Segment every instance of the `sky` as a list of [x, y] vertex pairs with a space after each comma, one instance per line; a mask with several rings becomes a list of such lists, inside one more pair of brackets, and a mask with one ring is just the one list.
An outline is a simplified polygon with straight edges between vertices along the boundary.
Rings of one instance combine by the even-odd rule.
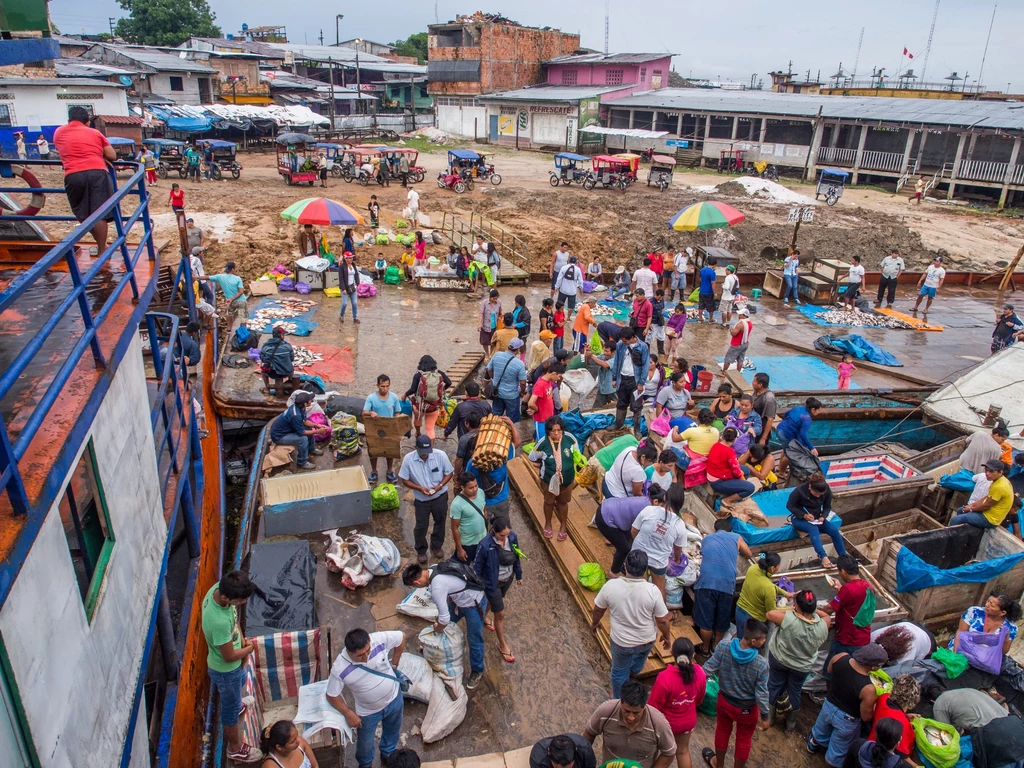
[[[759, 0], [730, 0], [726, 4], [686, 0], [610, 0], [610, 51], [615, 52], [672, 52], [674, 68], [684, 76], [749, 83], [752, 75], [769, 85], [768, 71], [787, 69], [791, 59], [794, 72], [827, 78], [841, 65], [847, 73], [853, 68], [862, 26], [865, 35], [856, 74], [869, 76], [873, 67], [884, 67], [888, 76], [912, 66], [920, 74], [935, 5], [934, 0], [861, 0], [857, 3], [786, 0], [769, 4]], [[299, 16], [288, 11], [281, 3], [264, 0], [209, 0], [224, 33], [238, 32], [243, 21], [251, 26], [285, 24], [290, 42], [317, 44], [321, 31], [327, 44], [335, 39], [335, 13], [345, 11], [340, 30], [342, 40], [357, 37], [388, 43], [426, 29], [428, 24], [481, 10], [502, 14], [526, 26], [549, 26], [581, 34], [581, 46], [604, 50], [604, 13], [600, 0], [563, 0], [552, 7], [550, 0], [468, 0], [391, 0], [385, 13], [374, 3], [343, 4], [324, 0], [303, 0]], [[941, 0], [925, 78], [938, 80], [956, 71], [973, 85], [979, 72], [995, 4], [987, 0]], [[1024, 25], [1024, 2], [1004, 0], [997, 8], [982, 79], [990, 89], [1024, 92], [1024, 58], [1015, 36]], [[65, 34], [108, 31], [107, 18], [123, 15], [115, 0], [50, 0], [50, 17]], [[916, 56], [913, 61], [902, 57], [904, 46]]]

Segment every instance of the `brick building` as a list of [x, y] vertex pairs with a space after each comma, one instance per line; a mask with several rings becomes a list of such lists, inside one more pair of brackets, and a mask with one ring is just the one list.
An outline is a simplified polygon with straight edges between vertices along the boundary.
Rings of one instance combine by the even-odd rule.
[[580, 39], [579, 34], [567, 34], [557, 29], [525, 27], [503, 18], [478, 13], [471, 16], [460, 16], [452, 23], [429, 25], [428, 30], [428, 91], [435, 98], [438, 128], [451, 133], [470, 137], [485, 136], [488, 130], [486, 109], [476, 98], [487, 93], [512, 90], [545, 82], [544, 62], [579, 51]]

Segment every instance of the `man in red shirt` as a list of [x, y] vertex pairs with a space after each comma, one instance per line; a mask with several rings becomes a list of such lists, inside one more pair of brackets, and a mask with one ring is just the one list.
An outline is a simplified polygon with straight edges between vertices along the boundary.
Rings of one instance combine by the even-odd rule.
[[[77, 221], [83, 222], [99, 209], [115, 193], [107, 165], [115, 160], [116, 154], [106, 137], [99, 131], [88, 126], [90, 114], [84, 107], [76, 106], [69, 109], [69, 119], [67, 124], [56, 129], [54, 136], [54, 144], [59, 152], [65, 174], [64, 182], [68, 201]], [[90, 249], [90, 254], [97, 255], [106, 249], [109, 221], [114, 218], [111, 212], [107, 217], [94, 225], [91, 231], [97, 245], [95, 253]]]
[[651, 301], [645, 297], [643, 288], [637, 288], [634, 294], [634, 299], [631, 311], [629, 317], [629, 324], [634, 330], [640, 339], [646, 338], [651, 326], [653, 315], [653, 307]]
[[548, 369], [537, 381], [534, 386], [528, 404], [528, 413], [532, 415], [535, 422], [535, 435], [538, 442], [545, 437], [545, 422], [554, 415], [554, 387], [560, 382], [565, 371], [565, 364], [555, 362]]
[[[843, 583], [837, 594], [822, 610], [834, 615], [835, 637], [830, 647], [824, 666], [825, 671], [832, 657], [840, 653], [854, 653], [857, 649], [870, 643], [871, 625], [874, 612], [875, 598], [869, 584], [859, 575], [859, 565], [854, 557], [847, 555], [838, 557], [836, 562], [839, 578]], [[871, 616], [857, 616], [863, 608], [870, 608]], [[870, 601], [869, 605], [865, 607], [865, 601]], [[830, 675], [826, 674], [826, 679], [830, 679]]]

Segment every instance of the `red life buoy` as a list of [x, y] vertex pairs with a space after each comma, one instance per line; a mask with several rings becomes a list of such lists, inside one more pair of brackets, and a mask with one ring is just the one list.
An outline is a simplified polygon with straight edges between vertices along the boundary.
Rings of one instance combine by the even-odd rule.
[[[45, 206], [45, 195], [37, 192], [32, 194], [31, 200], [27, 206], [10, 214], [17, 216], [34, 216]], [[20, 176], [31, 188], [40, 188], [40, 183], [35, 175], [24, 166], [12, 165], [11, 169], [13, 176]]]

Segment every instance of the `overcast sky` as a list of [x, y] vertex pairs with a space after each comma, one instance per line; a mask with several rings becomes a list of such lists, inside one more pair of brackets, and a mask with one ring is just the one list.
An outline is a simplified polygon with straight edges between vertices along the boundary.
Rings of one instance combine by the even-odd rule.
[[[614, 52], [673, 52], [676, 71], [696, 77], [749, 82], [752, 73], [769, 84], [768, 71], [786, 68], [792, 59], [794, 71], [827, 77], [841, 64], [848, 73], [854, 64], [861, 27], [865, 29], [857, 75], [868, 75], [873, 67], [884, 67], [889, 75], [911, 66], [920, 73], [934, 8], [934, 0], [861, 0], [857, 3], [786, 0], [770, 4], [755, 0], [716, 2], [684, 0], [612, 0], [609, 49]], [[291, 42], [316, 43], [322, 30], [326, 42], [334, 41], [335, 14], [342, 11], [341, 39], [359, 37], [387, 43], [423, 30], [437, 19], [443, 22], [478, 9], [501, 13], [527, 26], [550, 26], [581, 33], [581, 46], [604, 50], [604, 15], [601, 0], [567, 0], [553, 5], [549, 0], [436, 0], [419, 0], [393, 0], [385, 6], [371, 2], [353, 4], [310, 0], [290, 6], [264, 0], [210, 0], [224, 33], [237, 32], [244, 21], [251, 26], [285, 24]], [[926, 79], [942, 78], [955, 71], [974, 81], [980, 69], [994, 3], [984, 0], [941, 0]], [[997, 11], [982, 78], [990, 89], [1024, 91], [1019, 31], [1024, 27], [1024, 2], [1003, 0]], [[123, 14], [115, 0], [52, 0], [49, 13], [64, 33], [107, 31], [107, 18]], [[901, 58], [904, 46], [917, 56], [913, 62]]]

